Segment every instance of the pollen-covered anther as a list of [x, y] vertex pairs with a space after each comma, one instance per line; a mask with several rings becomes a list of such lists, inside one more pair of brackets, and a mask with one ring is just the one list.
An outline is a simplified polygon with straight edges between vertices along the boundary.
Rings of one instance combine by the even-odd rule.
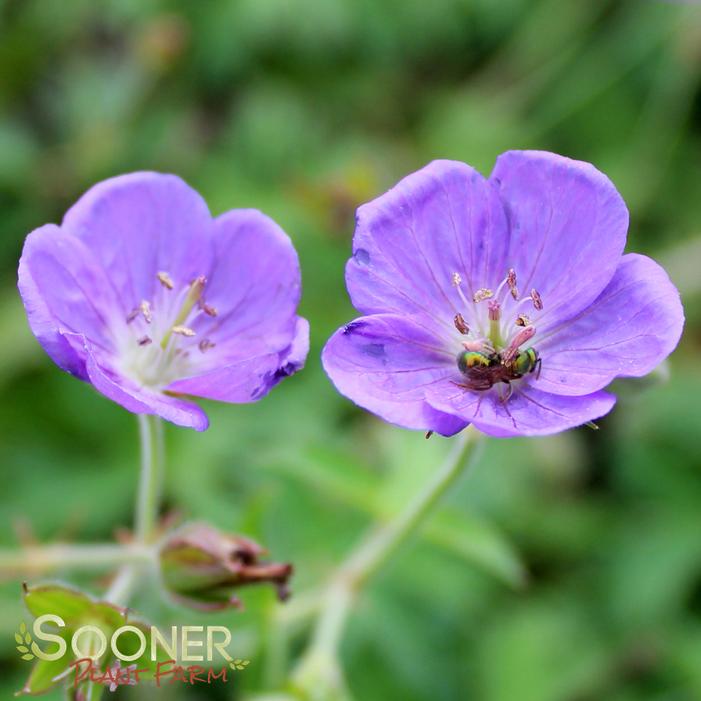
[[529, 317], [528, 316], [524, 314], [519, 314], [514, 323], [518, 326], [525, 327], [530, 325], [531, 321]]
[[470, 330], [461, 313], [457, 313], [454, 318], [454, 324], [456, 328], [460, 333], [464, 335], [469, 335]]
[[159, 271], [156, 276], [158, 280], [166, 289], [170, 290], [174, 290], [174, 283], [172, 279], [168, 273], [164, 271]]
[[543, 308], [543, 304], [542, 299], [540, 295], [536, 289], [532, 289], [530, 295], [534, 308], [540, 312]]
[[137, 340], [138, 345], [141, 346], [146, 346], [152, 344], [152, 339], [147, 335], [143, 336]]
[[177, 325], [172, 327], [171, 331], [173, 333], [187, 337], [193, 337], [197, 334], [194, 330], [186, 326], [181, 325]]
[[490, 321], [496, 322], [500, 320], [501, 316], [501, 306], [498, 301], [494, 300], [488, 301], [488, 316]]
[[203, 353], [216, 346], [216, 344], [207, 338], [200, 340], [198, 346], [200, 351]]
[[152, 320], [152, 314], [151, 307], [149, 301], [143, 300], [139, 306], [139, 311], [147, 323], [151, 324]]
[[473, 301], [477, 303], [488, 299], [492, 298], [494, 295], [493, 291], [487, 288], [480, 288], [474, 293], [473, 297]]
[[217, 309], [211, 305], [208, 304], [201, 300], [199, 304], [201, 310], [206, 314], [211, 317], [217, 317], [218, 313]]
[[457, 287], [461, 286], [462, 280], [462, 279], [459, 273], [455, 271], [452, 275], [452, 284]]
[[514, 300], [518, 300], [519, 296], [517, 285], [517, 279], [515, 270], [512, 268], [508, 271], [506, 280], [511, 294]]

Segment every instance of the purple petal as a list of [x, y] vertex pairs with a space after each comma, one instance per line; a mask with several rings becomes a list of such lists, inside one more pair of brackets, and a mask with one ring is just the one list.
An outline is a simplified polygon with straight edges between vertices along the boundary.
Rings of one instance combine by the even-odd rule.
[[206, 204], [199, 194], [176, 176], [149, 172], [138, 172], [106, 180], [89, 189], [66, 214], [61, 229], [81, 238], [100, 262], [122, 301], [123, 310], [126, 314], [143, 300], [152, 300], [159, 285], [155, 274], [166, 271], [179, 289], [201, 275], [206, 275], [211, 266], [212, 220]]
[[601, 391], [586, 396], [570, 397], [551, 394], [523, 385], [514, 388], [512, 396], [506, 403], [502, 401], [496, 388], [483, 392], [471, 392], [448, 382], [432, 385], [427, 394], [427, 402], [440, 411], [453, 413], [486, 434], [498, 437], [548, 435], [585, 424], [606, 415], [615, 404], [615, 396]]
[[206, 290], [206, 302], [217, 310], [217, 316], [213, 318], [201, 314], [193, 326], [198, 336], [216, 344], [197, 359], [195, 375], [174, 382], [169, 388], [173, 391], [236, 403], [257, 401], [282, 379], [302, 368], [309, 348], [309, 327], [307, 321], [295, 315], [301, 292], [301, 277], [297, 254], [289, 238], [275, 222], [256, 210], [236, 210], [219, 217], [215, 223], [215, 261]]
[[434, 430], [445, 435], [451, 435], [464, 428], [467, 423], [441, 411], [430, 409], [423, 400], [428, 387], [444, 381], [455, 374], [455, 358], [437, 343], [434, 336], [410, 318], [388, 314], [381, 314], [356, 319], [337, 331], [327, 343], [322, 355], [324, 368], [339, 392], [360, 406], [376, 414], [387, 421], [411, 429]]
[[145, 387], [137, 385], [112, 369], [109, 365], [109, 360], [95, 348], [83, 337], [73, 334], [73, 341], [83, 343], [87, 357], [86, 366], [88, 379], [100, 393], [119, 404], [131, 412], [138, 414], [155, 414], [175, 424], [201, 431], [206, 430], [209, 423], [206, 413], [196, 405]]
[[86, 356], [82, 344], [73, 344], [66, 334], [77, 333], [89, 337], [94, 344], [109, 352], [114, 351], [114, 339], [111, 329], [114, 319], [121, 315], [119, 299], [93, 254], [80, 239], [66, 234], [54, 225], [46, 225], [32, 232], [26, 239], [19, 266], [18, 285], [27, 312], [30, 328], [52, 359], [62, 368], [86, 380], [85, 364]]
[[233, 403], [245, 403], [259, 400], [284, 378], [293, 374], [303, 367], [309, 348], [309, 323], [304, 319], [298, 316], [295, 321], [295, 331], [287, 347], [278, 352], [260, 353], [260, 343], [242, 341], [239, 351], [241, 357], [223, 366], [202, 374], [174, 382], [168, 387], [169, 391]]
[[234, 210], [223, 215], [215, 221], [214, 247], [215, 255], [213, 266], [209, 273], [205, 300], [218, 311], [214, 319], [202, 314], [193, 326], [199, 337], [206, 337], [217, 345], [201, 358], [202, 369], [207, 370], [229, 362], [238, 362], [258, 354], [280, 353], [290, 346], [297, 331], [296, 309], [301, 296], [301, 276], [297, 254], [289, 238], [273, 220], [256, 210]]
[[436, 161], [405, 178], [387, 193], [358, 209], [352, 256], [346, 268], [347, 284], [354, 306], [364, 314], [385, 313], [404, 313], [423, 318], [425, 323], [453, 334], [452, 318], [462, 305], [452, 281], [454, 273], [460, 272], [469, 294], [482, 287], [495, 287], [506, 272], [508, 233], [503, 207], [495, 190], [478, 172], [463, 163], [448, 161]]
[[649, 373], [673, 351], [680, 338], [684, 321], [683, 310], [678, 292], [663, 269], [648, 257], [629, 253], [623, 257], [611, 282], [593, 303], [573, 319], [551, 330], [549, 337], [539, 341], [538, 349], [542, 358], [542, 370], [536, 385], [542, 390], [559, 394], [574, 395], [588, 394], [604, 387], [618, 376], [638, 377]]
[[544, 309], [535, 322], [541, 332], [584, 309], [599, 295], [612, 278], [624, 248], [628, 223], [628, 212], [623, 200], [609, 179], [590, 164], [573, 160], [551, 153], [535, 151], [513, 151], [502, 154], [498, 159], [490, 180], [497, 185], [508, 212], [511, 234], [508, 263], [517, 272], [519, 289], [526, 294], [535, 287], [543, 298]]

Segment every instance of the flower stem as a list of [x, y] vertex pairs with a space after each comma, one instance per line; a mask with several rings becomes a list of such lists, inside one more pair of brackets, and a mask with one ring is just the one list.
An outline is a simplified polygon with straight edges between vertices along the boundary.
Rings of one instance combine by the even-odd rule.
[[336, 572], [323, 599], [320, 615], [309, 646], [293, 676], [293, 680], [297, 688], [313, 697], [319, 690], [320, 676], [335, 668], [338, 650], [349, 614], [356, 598], [364, 586], [410, 537], [423, 522], [444, 495], [474, 460], [478, 439], [478, 433], [470, 427], [459, 435], [451, 452], [426, 485], [394, 520], [373, 530]]
[[163, 430], [160, 418], [152, 415], [139, 415], [139, 430], [141, 450], [141, 469], [135, 516], [135, 537], [137, 542], [145, 544], [153, 541], [156, 531], [162, 479], [163, 449]]
[[[162, 423], [160, 418], [152, 415], [138, 415], [141, 456], [141, 469], [136, 503], [134, 533], [136, 543], [144, 547], [152, 546], [157, 534], [158, 517], [161, 489], [164, 456]], [[103, 598], [115, 604], [125, 606], [128, 602], [139, 579], [143, 572], [145, 563], [132, 563], [124, 566], [119, 570]]]

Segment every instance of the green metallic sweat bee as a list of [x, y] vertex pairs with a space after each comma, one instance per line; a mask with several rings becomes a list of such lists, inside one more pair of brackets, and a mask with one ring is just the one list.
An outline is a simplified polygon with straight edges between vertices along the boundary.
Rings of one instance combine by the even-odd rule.
[[516, 356], [505, 362], [499, 353], [485, 353], [478, 351], [463, 351], [458, 354], [457, 359], [458, 368], [465, 377], [465, 382], [457, 384], [468, 389], [478, 391], [488, 390], [498, 382], [509, 384], [513, 380], [518, 379], [529, 373], [537, 372], [536, 378], [539, 376], [542, 361], [536, 349], [529, 347], [523, 351], [519, 351]]

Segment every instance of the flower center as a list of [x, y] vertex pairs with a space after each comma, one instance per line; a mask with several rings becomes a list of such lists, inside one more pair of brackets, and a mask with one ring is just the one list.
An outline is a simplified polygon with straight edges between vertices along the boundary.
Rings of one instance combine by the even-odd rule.
[[178, 290], [169, 273], [162, 271], [156, 274], [160, 287], [152, 300], [142, 300], [125, 318], [124, 332], [119, 339], [119, 354], [121, 370], [141, 384], [161, 390], [175, 380], [188, 374], [192, 367], [195, 354], [204, 354], [216, 345], [209, 339], [194, 330], [195, 322], [203, 316], [216, 318], [217, 310], [205, 302], [204, 296], [207, 280], [202, 275]]
[[463, 290], [463, 281], [458, 272], [454, 273], [452, 281], [460, 301], [459, 309], [452, 320], [460, 336], [461, 349], [457, 357], [458, 368], [467, 379], [465, 386], [470, 389], [486, 390], [498, 382], [508, 383], [540, 368], [540, 358], [535, 348], [523, 346], [535, 336], [537, 330], [530, 317], [524, 313], [532, 308], [536, 318], [543, 309], [543, 302], [537, 290], [532, 289], [529, 295], [521, 297], [518, 290], [516, 271], [511, 268], [495, 291], [485, 287], [474, 292], [470, 301]]

